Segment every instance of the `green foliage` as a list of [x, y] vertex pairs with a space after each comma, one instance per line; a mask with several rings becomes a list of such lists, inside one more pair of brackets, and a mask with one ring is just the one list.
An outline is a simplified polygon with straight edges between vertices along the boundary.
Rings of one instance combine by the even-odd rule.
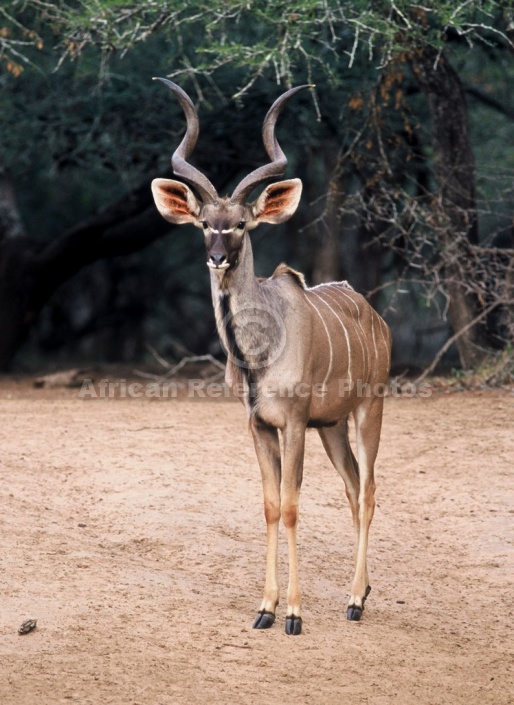
[[[244, 91], [267, 71], [272, 71], [278, 81], [293, 82], [299, 73], [306, 73], [311, 81], [318, 66], [335, 82], [340, 75], [336, 68], [341, 59], [351, 68], [360, 53], [375, 65], [384, 66], [401, 54], [428, 45], [442, 50], [450, 39], [457, 38], [471, 46], [477, 41], [495, 44], [512, 44], [514, 10], [507, 0], [469, 0], [459, 3], [448, 0], [431, 0], [422, 4], [401, 0], [383, 0], [371, 3], [364, 0], [304, 0], [294, 4], [287, 0], [227, 0], [214, 4], [208, 0], [151, 0], [143, 2], [123, 2], [119, 0], [87, 0], [42, 3], [38, 0], [13, 2], [13, 10], [23, 10], [19, 19], [14, 12], [1, 11], [5, 22], [0, 54], [10, 59], [11, 71], [21, 71], [22, 65], [16, 61], [30, 42], [41, 48], [44, 42], [38, 26], [43, 25], [57, 37], [61, 64], [66, 57], [77, 58], [90, 46], [98, 47], [104, 64], [115, 53], [124, 54], [157, 33], [167, 38], [180, 54], [181, 68], [174, 68], [172, 75], [187, 70], [207, 76], [229, 64], [245, 69], [245, 81], [239, 91]], [[203, 46], [192, 40], [195, 36], [201, 38]]]

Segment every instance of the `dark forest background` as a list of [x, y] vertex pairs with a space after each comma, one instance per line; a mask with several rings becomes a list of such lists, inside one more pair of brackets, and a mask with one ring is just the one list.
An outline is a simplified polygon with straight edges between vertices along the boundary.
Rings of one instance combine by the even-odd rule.
[[262, 118], [275, 98], [289, 86], [309, 82], [317, 87], [296, 97], [281, 117], [277, 133], [289, 161], [287, 176], [303, 179], [303, 202], [293, 219], [279, 228], [260, 228], [253, 234], [257, 272], [268, 276], [281, 260], [304, 272], [309, 283], [345, 278], [369, 298], [394, 329], [394, 370], [417, 372], [437, 363], [444, 369], [481, 370], [492, 384], [514, 381], [514, 14], [511, 2], [358, 2], [323, 0], [213, 3], [164, 0], [157, 2], [47, 2], [28, 0], [8, 3], [0, 9], [0, 369], [30, 371], [96, 363], [142, 364], [153, 360], [151, 349], [171, 361], [190, 353], [222, 355], [216, 335], [201, 233], [165, 223], [153, 205], [149, 185], [152, 178], [171, 176], [170, 157], [186, 127], [180, 106], [152, 76], [169, 76], [187, 90], [197, 105], [202, 131], [192, 160], [222, 192], [229, 192], [244, 175], [266, 161], [261, 139]]

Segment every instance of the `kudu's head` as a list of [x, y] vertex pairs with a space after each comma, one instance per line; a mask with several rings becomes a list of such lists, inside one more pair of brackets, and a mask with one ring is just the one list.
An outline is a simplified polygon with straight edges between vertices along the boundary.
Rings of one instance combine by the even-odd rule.
[[282, 108], [292, 95], [310, 86], [299, 86], [288, 91], [276, 100], [266, 115], [263, 126], [263, 141], [271, 162], [254, 170], [240, 182], [230, 197], [220, 198], [211, 182], [197, 169], [186, 161], [195, 147], [199, 132], [199, 122], [195, 107], [187, 94], [178, 86], [167, 79], [159, 78], [177, 97], [187, 118], [187, 129], [184, 138], [172, 156], [173, 173], [190, 183], [198, 195], [184, 183], [167, 179], [155, 179], [152, 183], [152, 190], [158, 210], [165, 219], [175, 224], [192, 223], [204, 231], [207, 254], [207, 266], [221, 276], [237, 267], [245, 238], [245, 234], [263, 222], [276, 224], [284, 222], [293, 215], [298, 205], [303, 185], [298, 178], [269, 184], [255, 201], [247, 202], [251, 192], [266, 180], [282, 176], [287, 165], [287, 160], [279, 145], [275, 135], [275, 125]]

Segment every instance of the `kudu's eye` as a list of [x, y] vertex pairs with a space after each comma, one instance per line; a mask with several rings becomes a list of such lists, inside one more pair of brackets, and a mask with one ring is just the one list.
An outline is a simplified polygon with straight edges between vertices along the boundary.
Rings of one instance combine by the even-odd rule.
[[244, 229], [246, 224], [246, 222], [244, 221], [240, 221], [237, 226], [237, 229]]
[[206, 221], [202, 221], [201, 223], [204, 230], [208, 229], [208, 227], [209, 227], [207, 222]]

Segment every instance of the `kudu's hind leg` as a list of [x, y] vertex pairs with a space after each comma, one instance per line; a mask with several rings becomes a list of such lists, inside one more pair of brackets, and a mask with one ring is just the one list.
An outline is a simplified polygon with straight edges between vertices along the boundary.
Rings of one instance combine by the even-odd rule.
[[[356, 541], [355, 546], [355, 564], [357, 560], [359, 546], [360, 525], [359, 516], [359, 493], [360, 489], [359, 478], [359, 467], [350, 445], [348, 434], [348, 423], [345, 419], [336, 426], [319, 429], [319, 434], [328, 457], [344, 481], [346, 493], [351, 509]], [[366, 590], [364, 600], [370, 590], [368, 575], [366, 570], [365, 574]]]
[[359, 470], [358, 465], [349, 443], [348, 433], [347, 418], [336, 426], [320, 428], [318, 431], [325, 450], [331, 462], [344, 481], [346, 494], [351, 508], [353, 522], [356, 534], [356, 539], [358, 543], [359, 522], [358, 513], [359, 478]]
[[271, 627], [275, 620], [275, 612], [279, 599], [278, 574], [278, 539], [280, 515], [280, 495], [281, 467], [280, 448], [277, 430], [273, 427], [252, 423], [251, 427], [256, 453], [261, 471], [264, 500], [264, 510], [267, 528], [267, 542], [266, 577], [262, 603], [253, 625], [257, 629], [265, 629]]
[[355, 571], [347, 613], [347, 619], [354, 621], [360, 621], [366, 598], [370, 591], [367, 568], [367, 554], [369, 531], [374, 512], [375, 504], [374, 464], [376, 459], [379, 444], [382, 418], [383, 398], [377, 397], [371, 397], [364, 400], [354, 413], [359, 474], [358, 518], [359, 528]]

